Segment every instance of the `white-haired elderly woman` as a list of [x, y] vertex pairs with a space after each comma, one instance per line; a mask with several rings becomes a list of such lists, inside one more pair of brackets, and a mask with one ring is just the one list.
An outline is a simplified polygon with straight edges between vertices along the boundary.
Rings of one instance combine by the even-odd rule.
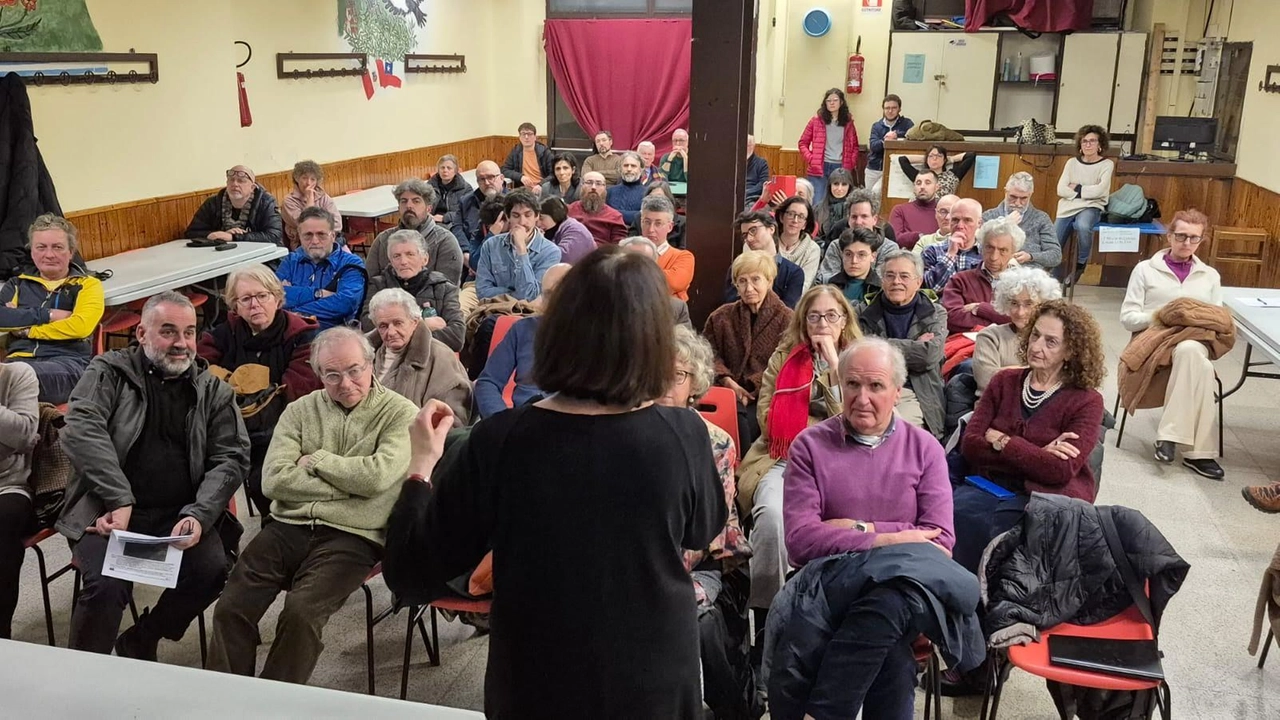
[[[697, 602], [705, 699], [717, 717], [736, 717], [745, 700], [736, 681], [735, 668], [745, 668], [748, 660], [745, 651], [730, 659], [727, 648], [743, 648], [745, 637], [727, 637], [736, 627], [745, 636], [748, 579], [744, 572], [732, 572], [743, 567], [752, 554], [740, 524], [735, 504], [737, 451], [733, 441], [725, 430], [704, 418], [728, 510], [727, 520], [723, 530], [706, 548], [684, 551], [684, 563], [692, 578]], [[686, 326], [677, 326], [674, 335], [675, 356], [673, 380], [666, 394], [657, 400], [658, 405], [694, 409], [697, 402], [712, 385], [715, 361], [709, 342]]]
[[438, 200], [437, 192], [431, 184], [418, 178], [411, 178], [402, 182], [394, 188], [393, 194], [398, 204], [400, 219], [398, 228], [382, 231], [370, 246], [365, 260], [367, 272], [371, 278], [382, 274], [389, 264], [387, 241], [397, 229], [415, 229], [422, 237], [426, 245], [429, 269], [442, 273], [451, 283], [461, 286], [463, 254], [457, 239], [449, 229], [435, 221], [433, 214]]
[[472, 386], [465, 369], [453, 351], [430, 334], [415, 297], [401, 288], [388, 288], [378, 292], [370, 299], [368, 309], [374, 330], [366, 335], [375, 349], [373, 374], [383, 385], [405, 397], [421, 407], [430, 399], [441, 400], [452, 409], [459, 425], [468, 425], [472, 401]]
[[440, 273], [429, 269], [430, 258], [424, 239], [416, 230], [395, 230], [386, 240], [385, 246], [390, 263], [380, 275], [370, 277], [365, 296], [365, 305], [361, 313], [361, 325], [366, 332], [374, 328], [369, 313], [369, 303], [373, 295], [384, 289], [397, 288], [405, 290], [416, 299], [423, 322], [432, 335], [455, 352], [461, 351], [465, 337], [465, 326], [459, 300], [459, 288]]
[[[199, 356], [232, 374], [241, 371], [232, 384], [250, 392], [254, 386], [245, 384], [256, 367], [265, 367], [268, 387], [278, 389], [266, 406], [258, 408], [244, 417], [250, 440], [250, 471], [245, 483], [247, 497], [265, 517], [270, 511], [270, 501], [262, 494], [261, 481], [263, 462], [277, 422], [286, 405], [322, 386], [309, 364], [311, 344], [319, 328], [316, 320], [284, 309], [284, 293], [281, 283], [272, 270], [260, 263], [236, 269], [228, 275], [223, 298], [228, 309], [227, 321], [202, 334], [197, 349]], [[241, 407], [254, 407], [259, 404], [252, 395], [240, 394]]]
[[992, 305], [995, 282], [1008, 267], [1014, 255], [1022, 249], [1026, 238], [1025, 233], [1014, 223], [1005, 218], [986, 221], [977, 231], [976, 242], [981, 249], [982, 262], [979, 267], [957, 273], [948, 280], [943, 290], [941, 302], [948, 314], [948, 331], [951, 335], [977, 331], [988, 325], [1009, 323], [1009, 318]]
[[989, 325], [982, 329], [976, 337], [972, 365], [979, 397], [996, 373], [1004, 369], [1026, 367], [1020, 355], [1021, 333], [1042, 302], [1062, 298], [1060, 285], [1044, 270], [1033, 267], [1013, 267], [1001, 273], [994, 285], [993, 307], [998, 312], [1007, 316], [1011, 322]]

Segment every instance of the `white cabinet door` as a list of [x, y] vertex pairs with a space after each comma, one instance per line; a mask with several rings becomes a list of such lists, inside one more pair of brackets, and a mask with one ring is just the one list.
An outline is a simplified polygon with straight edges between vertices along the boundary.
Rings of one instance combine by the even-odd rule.
[[1121, 37], [1109, 128], [1110, 133], [1135, 133], [1142, 87], [1145, 81], [1144, 69], [1147, 57], [1147, 35], [1143, 33], [1123, 33]]
[[[891, 45], [888, 81], [889, 92], [901, 96], [903, 114], [913, 119], [917, 124], [924, 120], [937, 119], [939, 101], [943, 38], [938, 33], [914, 32], [894, 32], [891, 37]], [[924, 60], [923, 74], [906, 73], [908, 57], [912, 59], [914, 67], [922, 55]]]
[[998, 57], [999, 37], [997, 33], [945, 33], [940, 36], [943, 41], [941, 50], [942, 74], [937, 120], [950, 128], [961, 132], [990, 130]]
[[1062, 65], [1059, 74], [1060, 83], [1055, 127], [1059, 132], [1074, 132], [1083, 125], [1096, 124], [1105, 127], [1110, 126], [1110, 112], [1120, 35], [1112, 33], [1075, 33], [1065, 37]]

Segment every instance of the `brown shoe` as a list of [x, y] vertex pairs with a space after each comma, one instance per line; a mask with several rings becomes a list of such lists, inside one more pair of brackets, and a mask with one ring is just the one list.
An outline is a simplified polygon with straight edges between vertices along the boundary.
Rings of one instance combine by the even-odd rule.
[[1256, 509], [1266, 513], [1280, 513], [1280, 481], [1263, 486], [1250, 486], [1242, 488], [1242, 495], [1246, 501]]

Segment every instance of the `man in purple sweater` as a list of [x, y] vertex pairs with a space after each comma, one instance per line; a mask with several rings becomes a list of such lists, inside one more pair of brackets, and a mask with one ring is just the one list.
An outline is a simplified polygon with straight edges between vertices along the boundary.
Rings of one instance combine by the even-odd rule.
[[[894, 407], [908, 374], [902, 353], [881, 338], [861, 338], [844, 351], [839, 360], [843, 413], [802, 431], [793, 444], [784, 477], [783, 517], [789, 562], [798, 567], [821, 557], [907, 543], [925, 543], [949, 557], [955, 541], [952, 495], [943, 448], [930, 433], [895, 416]], [[850, 672], [818, 673], [809, 701], [846, 707], [850, 718], [862, 709], [864, 717], [912, 717], [916, 667], [910, 645], [919, 632], [919, 617], [925, 609], [892, 583], [869, 590], [848, 606], [840, 631], [825, 650], [828, 660]]]
[[1015, 254], [1020, 251], [1025, 242], [1025, 234], [1018, 225], [1006, 218], [998, 218], [984, 223], [977, 233], [977, 245], [981, 247], [982, 263], [978, 267], [960, 272], [952, 276], [943, 289], [941, 302], [947, 313], [948, 331], [951, 335], [980, 330], [984, 326], [1010, 323], [1009, 317], [997, 311], [993, 306], [994, 282], [1009, 265]]
[[894, 230], [896, 242], [904, 249], [912, 249], [921, 236], [937, 232], [939, 228], [936, 216], [938, 181], [936, 173], [927, 169], [919, 172], [914, 181], [915, 197], [913, 201], [895, 206], [891, 212], [889, 221]]

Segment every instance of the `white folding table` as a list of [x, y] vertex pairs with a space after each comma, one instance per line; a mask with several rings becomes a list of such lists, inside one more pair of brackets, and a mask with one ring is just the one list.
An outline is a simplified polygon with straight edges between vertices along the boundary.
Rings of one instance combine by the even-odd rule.
[[[1240, 378], [1236, 384], [1221, 395], [1224, 399], [1239, 390], [1247, 378], [1253, 377], [1275, 379], [1280, 379], [1280, 373], [1255, 371], [1253, 368], [1269, 365], [1280, 367], [1280, 289], [1226, 287], [1222, 290], [1224, 304], [1235, 318], [1237, 334], [1246, 341], [1245, 357]], [[1275, 303], [1277, 307], [1259, 307], [1257, 302], [1250, 303], [1254, 299]], [[1254, 361], [1252, 357], [1255, 349], [1266, 359]]]
[[334, 197], [334, 201], [343, 217], [376, 218], [395, 213], [398, 209], [398, 203], [393, 194], [394, 185], [384, 185]]
[[274, 718], [345, 719], [378, 720], [409, 717], [424, 720], [483, 720], [483, 715], [477, 712], [171, 665], [0, 639], [0, 690], [6, 717], [21, 718], [69, 717], [102, 720], [168, 717], [201, 720]]
[[87, 262], [87, 267], [94, 272], [111, 271], [113, 276], [103, 281], [105, 306], [115, 306], [213, 278], [223, 276], [242, 266], [265, 262], [285, 256], [288, 252], [286, 248], [274, 244], [257, 242], [237, 242], [235, 248], [220, 251], [210, 247], [187, 247], [188, 240], [176, 240], [155, 246], [133, 250]]

